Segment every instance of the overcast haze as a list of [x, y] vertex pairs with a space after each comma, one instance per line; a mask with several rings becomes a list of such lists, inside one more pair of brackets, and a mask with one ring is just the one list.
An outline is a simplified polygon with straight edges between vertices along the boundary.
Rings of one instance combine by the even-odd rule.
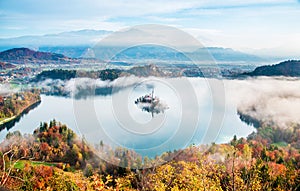
[[224, 1], [210, 0], [191, 0], [185, 1], [163, 0], [133, 0], [129, 1], [121, 0], [108, 1], [104, 0], [86, 0], [82, 1], [78, 0], [7, 0], [0, 0], [0, 34], [1, 38], [15, 37], [27, 35], [40, 35], [57, 33], [68, 31], [87, 29], [104, 30], [115, 31], [123, 28], [141, 24], [164, 24], [180, 28], [196, 37], [202, 43], [206, 46], [213, 46], [228, 47], [251, 53], [268, 55], [273, 54], [289, 56], [296, 59], [300, 52], [300, 27], [299, 23], [300, 13], [300, 5], [299, 1], [293, 0], [231, 0]]

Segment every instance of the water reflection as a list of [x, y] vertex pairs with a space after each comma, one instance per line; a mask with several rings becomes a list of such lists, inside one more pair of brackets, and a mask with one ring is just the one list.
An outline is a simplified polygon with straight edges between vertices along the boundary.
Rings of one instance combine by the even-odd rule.
[[[248, 135], [255, 129], [242, 122], [237, 114], [236, 105], [227, 102], [227, 107], [225, 116], [222, 127], [219, 133], [203, 143], [203, 138], [210, 123], [210, 118], [212, 111], [212, 99], [210, 99], [210, 90], [204, 79], [200, 78], [189, 78], [190, 82], [195, 90], [198, 102], [195, 104], [189, 100], [190, 94], [186, 91], [181, 91], [186, 94], [182, 100], [168, 84], [172, 83], [179, 86], [184, 90], [181, 78], [174, 78], [165, 80], [166, 84], [148, 79], [145, 83], [132, 87], [134, 83], [130, 83], [130, 86], [120, 85], [117, 87], [122, 87], [110, 95], [104, 96], [88, 96], [84, 99], [76, 99], [75, 97], [41, 96], [41, 103], [27, 114], [22, 117], [20, 121], [15, 123], [11, 129], [3, 129], [0, 133], [0, 141], [4, 139], [7, 133], [18, 130], [22, 133], [31, 133], [39, 126], [40, 122], [47, 122], [54, 119], [61, 122], [71, 128], [79, 136], [83, 136], [92, 144], [98, 143], [102, 140], [106, 144], [114, 148], [121, 146], [129, 149], [133, 149], [143, 156], [154, 157], [166, 151], [183, 148], [191, 144], [208, 144], [212, 142], [221, 143], [228, 142], [235, 134], [239, 137]], [[156, 95], [160, 99], [159, 103], [167, 103], [162, 107], [141, 107], [145, 105], [134, 103], [142, 96], [151, 93], [154, 88], [154, 99]], [[194, 115], [197, 110], [199, 110], [199, 118], [196, 131], [191, 127], [190, 116]], [[186, 112], [186, 117], [184, 122], [181, 126], [183, 112]], [[186, 105], [185, 109], [182, 109], [183, 101]], [[160, 126], [154, 125], [161, 121]], [[151, 117], [152, 111], [155, 116]]]
[[27, 108], [15, 118], [14, 119], [3, 124], [0, 124], [0, 131], [1, 131], [6, 128], [8, 130], [10, 130], [15, 124], [19, 122], [24, 115], [29, 113], [29, 111], [37, 107], [37, 106], [42, 102], [38, 101]]

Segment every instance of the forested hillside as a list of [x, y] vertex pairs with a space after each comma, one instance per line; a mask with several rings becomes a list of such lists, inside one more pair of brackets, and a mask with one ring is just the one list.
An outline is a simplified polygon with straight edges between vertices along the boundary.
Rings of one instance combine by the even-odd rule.
[[[84, 139], [79, 137], [65, 125], [53, 120], [49, 123], [41, 123], [39, 128], [30, 135], [22, 135], [18, 132], [9, 133], [0, 146], [1, 150], [0, 155], [2, 159], [0, 163], [1, 173], [0, 186], [14, 190], [215, 190], [298, 190], [300, 183], [300, 156], [299, 149], [294, 143], [300, 139], [300, 127], [294, 127], [290, 130], [293, 141], [288, 144], [281, 144], [276, 140], [276, 136], [281, 129], [273, 129], [269, 127], [260, 127], [257, 132], [250, 135], [247, 139], [234, 137], [229, 144], [218, 144], [191, 146], [183, 150], [167, 152], [153, 159], [143, 158], [133, 151], [121, 148], [113, 149], [100, 140], [98, 145], [90, 146]], [[104, 152], [110, 157], [110, 161], [119, 161], [119, 165], [113, 165], [98, 157], [98, 152]]]
[[22, 92], [9, 94], [7, 95], [0, 95], [0, 123], [7, 119], [18, 115], [22, 113], [25, 109], [29, 107], [33, 104], [40, 101], [40, 91], [38, 90], [32, 89], [34, 90]]

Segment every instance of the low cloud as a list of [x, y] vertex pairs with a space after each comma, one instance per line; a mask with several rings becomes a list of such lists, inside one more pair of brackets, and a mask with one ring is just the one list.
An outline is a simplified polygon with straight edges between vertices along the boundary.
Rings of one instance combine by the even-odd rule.
[[147, 78], [140, 78], [133, 76], [128, 77], [121, 77], [113, 81], [103, 81], [99, 79], [83, 78], [76, 78], [64, 81], [62, 80], [55, 80], [49, 79], [30, 85], [33, 87], [39, 87], [43, 93], [57, 95], [61, 95], [74, 97], [74, 96], [78, 98], [83, 97], [97, 95], [105, 95], [113, 93], [125, 88], [132, 86], [141, 82]]
[[13, 93], [17, 91], [17, 89], [10, 86], [12, 85], [9, 84], [0, 84], [0, 95], [7, 95]]
[[[226, 96], [226, 105], [232, 105], [236, 106], [237, 110], [240, 114], [249, 116], [257, 121], [261, 124], [275, 126], [283, 128], [287, 128], [294, 124], [300, 124], [300, 86], [298, 78], [280, 78], [260, 77], [258, 78], [252, 78], [241, 80], [224, 80]], [[103, 81], [99, 79], [81, 78], [72, 79], [67, 81], [55, 80], [48, 80], [38, 83], [39, 87], [48, 91], [55, 91], [59, 90], [63, 95], [73, 96], [76, 98], [83, 98], [87, 96], [100, 95], [108, 95], [123, 89], [137, 85], [144, 80], [149, 80], [149, 78], [140, 78], [132, 76], [128, 77], [123, 77], [113, 81]], [[196, 86], [199, 78], [191, 78], [191, 83], [194, 84], [197, 89], [202, 88], [205, 94], [209, 93], [207, 88], [203, 86]], [[199, 100], [206, 99], [197, 94]], [[1, 88], [0, 91], [3, 91], [7, 88]]]
[[238, 110], [242, 115], [246, 115], [258, 121], [262, 125], [269, 125], [284, 128], [290, 127], [291, 125], [300, 124], [300, 88], [299, 79], [295, 78], [272, 78], [263, 77], [259, 78], [243, 80], [234, 80], [225, 82], [227, 93], [227, 101], [236, 104]]

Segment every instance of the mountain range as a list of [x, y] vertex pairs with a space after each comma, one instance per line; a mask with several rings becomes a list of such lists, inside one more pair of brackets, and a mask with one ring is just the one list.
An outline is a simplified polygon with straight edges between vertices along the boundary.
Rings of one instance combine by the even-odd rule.
[[[110, 59], [117, 63], [122, 63], [126, 65], [137, 62], [155, 62], [164, 61], [171, 62], [169, 61], [182, 62], [189, 62], [195, 58], [199, 61], [210, 63], [215, 61], [222, 63], [240, 63], [253, 64], [267, 62], [265, 59], [252, 55], [247, 54], [227, 48], [219, 48], [213, 47], [201, 48], [193, 52], [182, 53], [170, 48], [156, 45], [144, 45], [127, 48]], [[35, 60], [42, 60], [65, 61], [78, 58], [96, 58], [99, 60], [103, 60], [108, 51], [111, 51], [111, 47], [103, 48], [99, 50], [82, 46], [76, 47], [41, 47], [38, 52], [27, 48], [15, 48], [4, 51], [0, 53], [0, 60], [15, 63], [23, 63], [24, 61]], [[96, 56], [94, 52], [97, 52]]]
[[[12, 64], [24, 64], [28, 63], [33, 64], [64, 64], [79, 63], [81, 59], [76, 59], [67, 57], [61, 54], [52, 53], [48, 52], [35, 51], [27, 48], [14, 48], [1, 52], [0, 53], [0, 69], [6, 69], [16, 67]], [[254, 71], [240, 74], [242, 76], [289, 76], [296, 77], [300, 76], [300, 60], [289, 60], [273, 65], [268, 65], [257, 67]], [[135, 47], [132, 49], [128, 49], [128, 52], [124, 51], [124, 53], [118, 55], [117, 60], [121, 58], [139, 59], [156, 58], [154, 53], [163, 54], [158, 57], [164, 56], [168, 58], [175, 58], [185, 60], [189, 59], [185, 54], [177, 52], [171, 49], [163, 47]], [[164, 72], [160, 73], [157, 67], [154, 64], [146, 66], [137, 66], [126, 72], [133, 74], [141, 76], [153, 75], [164, 76], [165, 74]], [[126, 63], [116, 61], [117, 65], [126, 65]], [[224, 51], [221, 49], [211, 49], [213, 50]], [[191, 68], [189, 71], [193, 71], [195, 69]], [[233, 52], [230, 49], [225, 51]], [[204, 50], [199, 50], [200, 54]], [[142, 50], [144, 51], [135, 50], [137, 49]], [[145, 55], [141, 54], [144, 53]]]
[[0, 51], [6, 50], [6, 49], [19, 47], [27, 47], [33, 49], [39, 49], [39, 47], [45, 46], [49, 47], [56, 46], [90, 46], [94, 44], [104, 37], [104, 36], [109, 34], [113, 32], [112, 31], [100, 30], [78, 30], [80, 31], [61, 32], [63, 33], [54, 34], [50, 34], [39, 36], [23, 36], [12, 38], [0, 38]]
[[[40, 36], [24, 36], [13, 38], [0, 38], [0, 52], [8, 49], [26, 47], [35, 50], [60, 54], [73, 58], [86, 57], [94, 57], [96, 51], [98, 55], [99, 51], [97, 52], [97, 43], [106, 36], [113, 33], [112, 31], [100, 30], [81, 30], [77, 31], [64, 32], [56, 34], [51, 34]], [[115, 57], [115, 61], [121, 61], [141, 59], [158, 59], [162, 60], [185, 61], [190, 59], [187, 57], [192, 57], [202, 55], [206, 56], [208, 52], [216, 62], [238, 62], [245, 63], [254, 62], [265, 63], [271, 60], [270, 58], [266, 59], [266, 58], [237, 51], [229, 48], [215, 47], [207, 47], [201, 48], [193, 52], [178, 52], [175, 50], [165, 47], [154, 45], [142, 45], [128, 48], [123, 52]], [[105, 51], [110, 52], [112, 47], [105, 47], [100, 50], [100, 56], [105, 55]]]
[[143, 45], [141, 46], [131, 47], [125, 50], [114, 57], [114, 59], [121, 61], [122, 60], [136, 60], [145, 59], [181, 61], [188, 61], [192, 60], [197, 61], [206, 61], [210, 62], [214, 60], [218, 62], [245, 62], [249, 63], [258, 62], [266, 62], [266, 60], [257, 56], [244, 53], [228, 48], [214, 47], [206, 47], [200, 48], [195, 51], [191, 52], [179, 52], [173, 49], [166, 47], [154, 45]]

